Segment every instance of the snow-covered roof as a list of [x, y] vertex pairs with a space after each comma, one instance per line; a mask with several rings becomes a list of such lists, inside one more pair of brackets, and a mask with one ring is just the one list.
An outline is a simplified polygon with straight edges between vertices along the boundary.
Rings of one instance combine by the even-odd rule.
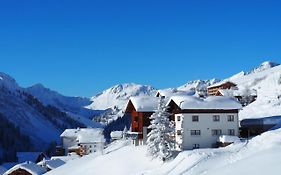
[[0, 175], [4, 174], [7, 170], [5, 167], [1, 166], [0, 167]]
[[101, 142], [105, 142], [104, 136], [103, 133], [103, 129], [99, 128], [78, 128], [76, 129], [66, 129], [61, 135], [61, 137], [70, 138], [76, 138], [79, 144], [80, 143], [90, 143]]
[[22, 163], [17, 165], [13, 167], [7, 171], [6, 171], [4, 175], [7, 175], [19, 169], [22, 169], [28, 172], [32, 175], [41, 175], [47, 172], [48, 171], [44, 168], [32, 162], [24, 162], [26, 163]]
[[181, 109], [238, 109], [242, 108], [241, 104], [235, 99], [230, 97], [216, 96], [210, 96], [205, 99], [199, 98], [200, 97], [188, 96], [174, 96], [173, 98], [172, 96], [168, 103], [169, 104], [172, 99]]
[[158, 107], [159, 102], [159, 98], [150, 96], [142, 96], [138, 97], [131, 97], [130, 100], [132, 102], [134, 107], [135, 107], [136, 111], [141, 112], [151, 112], [155, 111]]
[[48, 168], [52, 170], [61, 166], [65, 164], [65, 161], [62, 160], [57, 158], [58, 159], [44, 160], [42, 161], [37, 164], [38, 165], [42, 166], [46, 166]]
[[212, 88], [215, 87], [220, 86], [226, 83], [231, 83], [236, 85], [236, 84], [228, 80], [224, 80], [226, 81], [222, 81], [214, 84], [210, 86], [208, 86], [208, 88]]
[[42, 152], [17, 152], [18, 163], [27, 162], [25, 161], [30, 161], [35, 162], [40, 154], [42, 154]]
[[237, 143], [241, 142], [239, 138], [240, 137], [234, 136], [226, 135], [223, 135], [219, 136], [219, 137], [217, 141], [223, 143]]

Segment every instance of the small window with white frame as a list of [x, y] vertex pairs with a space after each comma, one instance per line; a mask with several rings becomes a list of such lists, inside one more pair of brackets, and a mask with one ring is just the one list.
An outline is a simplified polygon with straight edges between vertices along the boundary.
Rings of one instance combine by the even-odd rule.
[[228, 115], [227, 118], [228, 122], [233, 122], [234, 120], [234, 115]]
[[199, 120], [199, 116], [198, 115], [194, 115], [193, 117], [192, 115], [192, 122], [198, 122]]
[[231, 135], [235, 135], [235, 130], [233, 129], [228, 129], [228, 134]]
[[182, 135], [182, 131], [181, 130], [177, 130], [177, 135]]
[[220, 120], [220, 116], [218, 115], [213, 115], [213, 121], [215, 122], [219, 122]]

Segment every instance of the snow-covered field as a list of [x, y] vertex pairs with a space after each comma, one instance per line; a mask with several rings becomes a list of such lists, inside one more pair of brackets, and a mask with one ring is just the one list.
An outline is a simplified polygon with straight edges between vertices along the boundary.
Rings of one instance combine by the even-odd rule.
[[269, 131], [248, 141], [243, 142], [223, 148], [213, 149], [202, 149], [180, 152], [176, 158], [166, 163], [163, 163], [158, 160], [153, 160], [147, 156], [146, 150], [146, 146], [140, 146], [136, 147], [132, 145], [127, 141], [123, 141], [115, 142], [106, 149], [104, 155], [100, 156], [97, 156], [93, 154], [85, 157], [70, 161], [66, 164], [46, 174], [53, 175], [63, 174], [74, 175], [81, 174], [85, 175], [100, 174], [128, 175], [133, 174], [161, 175], [165, 174], [173, 175], [177, 175], [181, 174], [186, 175], [211, 174], [218, 175], [222, 175], [255, 174], [281, 174], [281, 169], [280, 165], [281, 159], [281, 129]]

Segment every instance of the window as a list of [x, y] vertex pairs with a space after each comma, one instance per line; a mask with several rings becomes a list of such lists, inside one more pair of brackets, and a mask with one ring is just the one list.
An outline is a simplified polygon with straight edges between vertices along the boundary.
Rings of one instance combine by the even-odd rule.
[[233, 129], [229, 129], [228, 132], [229, 135], [235, 135], [235, 130]]
[[181, 130], [177, 130], [177, 135], [182, 135]]
[[201, 135], [201, 131], [199, 130], [190, 130], [191, 135]]
[[177, 116], [177, 121], [181, 121], [181, 116]]
[[197, 149], [201, 147], [200, 146], [199, 144], [193, 144], [193, 149]]
[[198, 122], [199, 120], [199, 116], [192, 116], [192, 121], [194, 122]]
[[212, 136], [217, 136], [222, 134], [222, 130], [220, 129], [214, 129], [210, 131], [212, 132]]
[[234, 115], [229, 115], [228, 114], [227, 119], [229, 122], [233, 122], [234, 120]]
[[213, 121], [217, 122], [220, 121], [220, 116], [218, 115], [213, 115]]

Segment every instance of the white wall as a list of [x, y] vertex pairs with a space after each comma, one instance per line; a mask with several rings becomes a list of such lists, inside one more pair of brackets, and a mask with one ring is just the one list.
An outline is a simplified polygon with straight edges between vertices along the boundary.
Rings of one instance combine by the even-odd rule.
[[[236, 113], [218, 113], [220, 114], [212, 113], [194, 114], [196, 113], [193, 114], [177, 114], [175, 115], [176, 125], [176, 131], [182, 129], [182, 134], [181, 136], [176, 133], [176, 140], [181, 146], [182, 147], [178, 149], [182, 149], [184, 150], [193, 149], [193, 144], [199, 144], [201, 149], [202, 148], [211, 148], [217, 141], [218, 136], [213, 136], [212, 133], [212, 129], [221, 129], [222, 131], [222, 135], [228, 135], [228, 129], [234, 129], [236, 134], [234, 135], [239, 136], [238, 114]], [[190, 130], [199, 130], [201, 131], [201, 135], [197, 136], [193, 136], [190, 134]], [[218, 122], [213, 121], [213, 115], [219, 115], [220, 117], [220, 121]], [[234, 115], [234, 121], [232, 122], [227, 121], [227, 116], [229, 115]], [[193, 122], [192, 120], [192, 116], [195, 115], [199, 116], [199, 121], [197, 122]], [[177, 121], [177, 116], [181, 116], [181, 121]]]

